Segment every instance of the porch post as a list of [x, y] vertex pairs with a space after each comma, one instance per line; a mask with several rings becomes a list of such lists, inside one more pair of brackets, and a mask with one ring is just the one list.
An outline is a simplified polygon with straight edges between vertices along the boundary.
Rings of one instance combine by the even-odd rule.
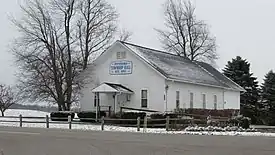
[[115, 100], [114, 103], [114, 113], [116, 113], [117, 105], [117, 93], [115, 93], [114, 97], [115, 95], [114, 100]]
[[97, 100], [97, 93], [95, 91], [95, 95], [94, 95], [95, 97], [94, 101], [96, 106], [96, 122], [98, 118], [97, 117], [97, 112], [98, 114], [97, 107], [98, 107], [97, 102], [98, 98]]
[[96, 97], [96, 101], [95, 99], [96, 105], [96, 123], [98, 120], [98, 113], [99, 99], [99, 93], [98, 92], [94, 93], [97, 95], [95, 95]]
[[168, 91], [169, 87], [166, 83], [165, 88], [165, 114], [168, 110], [168, 104], [167, 106], [168, 98]]

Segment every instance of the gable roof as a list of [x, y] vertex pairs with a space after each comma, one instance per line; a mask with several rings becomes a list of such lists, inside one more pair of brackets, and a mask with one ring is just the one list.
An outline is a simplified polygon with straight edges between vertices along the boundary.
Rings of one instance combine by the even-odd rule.
[[195, 62], [183, 57], [173, 54], [141, 46], [125, 42], [118, 41], [126, 47], [137, 55], [148, 64], [151, 66], [165, 77], [170, 80], [172, 80], [189, 83], [201, 85], [206, 85], [210, 86], [223, 88], [238, 91], [246, 91], [241, 87], [232, 81], [224, 75], [210, 65], [205, 63], [199, 62]]
[[119, 91], [125, 92], [129, 92], [133, 93], [134, 92], [130, 89], [120, 84], [112, 83], [105, 82], [105, 84], [106, 84]]
[[92, 89], [92, 92], [103, 92], [107, 93], [120, 92], [129, 94], [133, 93], [133, 91], [126, 87], [120, 84], [118, 84], [105, 82], [96, 87]]
[[196, 62], [205, 69], [219, 80], [232, 88], [237, 90], [246, 91], [243, 87], [240, 86], [229, 78], [227, 77], [223, 74], [219, 72], [219, 71], [209, 64], [202, 62]]

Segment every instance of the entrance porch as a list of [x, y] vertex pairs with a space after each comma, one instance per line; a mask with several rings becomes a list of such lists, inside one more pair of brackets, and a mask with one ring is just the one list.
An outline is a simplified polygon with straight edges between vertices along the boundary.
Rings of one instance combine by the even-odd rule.
[[119, 112], [120, 111], [120, 107], [129, 105], [131, 96], [134, 92], [130, 89], [120, 84], [110, 83], [105, 82], [101, 84], [93, 89], [92, 90], [93, 94], [94, 92], [94, 104], [96, 108], [96, 113], [97, 113], [101, 111], [108, 111], [108, 115]]

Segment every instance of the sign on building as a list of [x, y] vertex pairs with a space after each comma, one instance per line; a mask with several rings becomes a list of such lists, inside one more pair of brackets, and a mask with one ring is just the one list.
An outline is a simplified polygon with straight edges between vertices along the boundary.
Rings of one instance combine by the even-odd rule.
[[122, 61], [113, 61], [110, 65], [109, 71], [111, 75], [119, 75], [132, 74], [132, 62], [130, 61], [120, 60]]

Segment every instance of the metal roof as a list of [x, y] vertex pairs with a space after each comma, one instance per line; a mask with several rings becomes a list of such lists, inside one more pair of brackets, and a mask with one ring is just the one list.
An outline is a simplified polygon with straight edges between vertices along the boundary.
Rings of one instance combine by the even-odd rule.
[[164, 76], [169, 79], [190, 83], [202, 85], [206, 85], [210, 86], [217, 87], [239, 91], [246, 91], [242, 87], [232, 81], [216, 69], [210, 65], [202, 62], [198, 62], [192, 61], [187, 58], [182, 57], [177, 55], [161, 51], [133, 44], [119, 41], [121, 43], [141, 58]]

